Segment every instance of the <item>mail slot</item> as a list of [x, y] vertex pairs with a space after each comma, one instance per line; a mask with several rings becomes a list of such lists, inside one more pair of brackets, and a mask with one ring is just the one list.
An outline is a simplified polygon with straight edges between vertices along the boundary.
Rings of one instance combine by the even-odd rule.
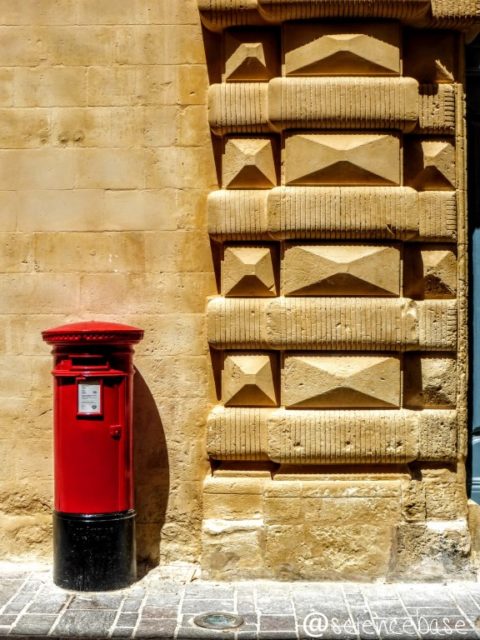
[[126, 325], [98, 322], [83, 322], [59, 327], [42, 332], [43, 339], [53, 346], [55, 494], [54, 511], [54, 582], [61, 587], [78, 590], [99, 591], [122, 588], [136, 580], [134, 483], [133, 474], [133, 346], [143, 338], [143, 330]]

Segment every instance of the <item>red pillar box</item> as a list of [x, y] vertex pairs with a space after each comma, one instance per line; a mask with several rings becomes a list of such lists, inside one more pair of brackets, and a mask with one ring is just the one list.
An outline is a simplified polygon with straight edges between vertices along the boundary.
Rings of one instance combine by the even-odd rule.
[[126, 325], [98, 322], [83, 322], [58, 327], [41, 332], [44, 341], [53, 346], [55, 491], [54, 530], [54, 582], [64, 588], [87, 591], [100, 591], [122, 588], [136, 580], [132, 413], [133, 387], [133, 346], [143, 338], [143, 330]]

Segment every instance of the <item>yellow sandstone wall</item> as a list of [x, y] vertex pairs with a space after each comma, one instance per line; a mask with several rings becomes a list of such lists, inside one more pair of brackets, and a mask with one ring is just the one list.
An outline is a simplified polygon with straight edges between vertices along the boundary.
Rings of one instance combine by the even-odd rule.
[[461, 32], [480, 18], [476, 0], [198, 0], [131, 0], [0, 0], [0, 428], [0, 554], [2, 558], [51, 558], [52, 456], [51, 359], [40, 330], [79, 319], [111, 320], [144, 327], [147, 336], [137, 349], [135, 393], [136, 457], [139, 557], [150, 562], [201, 562], [205, 578], [246, 577], [356, 579], [470, 576], [465, 480], [467, 367], [463, 69]]
[[138, 372], [135, 387], [137, 495], [140, 558], [192, 561], [199, 559], [202, 512], [202, 484], [208, 467], [204, 431], [209, 402], [205, 299], [216, 291], [205, 218], [205, 196], [217, 184], [206, 111], [208, 80], [200, 20], [195, 0], [0, 0], [0, 394], [0, 558], [51, 558], [52, 458], [52, 401], [49, 348], [41, 340], [40, 330], [78, 319], [107, 319], [144, 327], [147, 336], [136, 352]]
[[480, 18], [479, 4], [471, 1], [417, 0], [317, 0], [198, 0], [205, 26], [217, 36], [223, 59], [210, 58], [209, 121], [216, 140], [221, 189], [209, 195], [208, 211], [219, 289], [208, 305], [208, 333], [219, 402], [208, 418], [207, 447], [215, 469], [205, 483], [202, 567], [209, 578], [243, 576], [316, 579], [435, 578], [470, 575], [465, 471], [467, 370], [465, 152], [463, 41], [461, 32]]

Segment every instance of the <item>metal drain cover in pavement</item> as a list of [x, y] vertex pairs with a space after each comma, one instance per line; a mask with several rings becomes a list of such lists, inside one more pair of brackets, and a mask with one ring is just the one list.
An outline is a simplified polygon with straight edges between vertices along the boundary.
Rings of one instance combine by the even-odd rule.
[[222, 612], [211, 612], [209, 613], [203, 614], [194, 618], [193, 623], [198, 626], [209, 629], [216, 629], [220, 631], [223, 630], [236, 628], [240, 626], [244, 623], [244, 619], [240, 616]]

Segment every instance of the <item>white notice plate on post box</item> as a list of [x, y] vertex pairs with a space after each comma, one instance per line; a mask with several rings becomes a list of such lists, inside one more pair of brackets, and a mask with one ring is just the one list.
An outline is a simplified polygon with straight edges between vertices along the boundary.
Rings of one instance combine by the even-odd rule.
[[101, 400], [101, 383], [98, 381], [86, 381], [78, 382], [78, 414], [83, 415], [98, 415], [102, 413]]

